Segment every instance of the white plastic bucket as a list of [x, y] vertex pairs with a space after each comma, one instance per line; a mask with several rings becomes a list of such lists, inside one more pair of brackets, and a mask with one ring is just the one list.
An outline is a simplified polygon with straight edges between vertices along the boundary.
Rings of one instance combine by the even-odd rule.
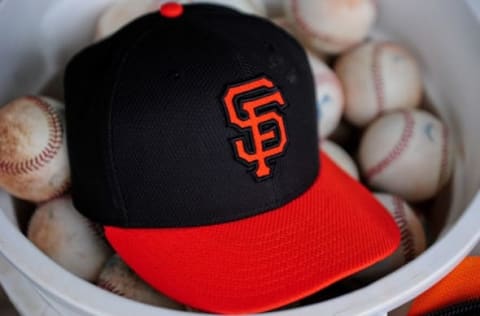
[[[380, 17], [373, 37], [390, 39], [406, 44], [417, 56], [423, 69], [428, 94], [439, 113], [450, 126], [457, 144], [458, 152], [448, 208], [448, 217], [440, 238], [420, 257], [393, 273], [364, 288], [324, 302], [303, 307], [274, 313], [285, 315], [302, 313], [308, 315], [381, 315], [407, 302], [429, 287], [451, 270], [475, 245], [480, 237], [480, 196], [477, 192], [480, 187], [480, 125], [478, 121], [480, 114], [480, 62], [480, 25], [465, 1], [441, 0], [379, 0]], [[52, 80], [73, 53], [87, 44], [93, 33], [94, 21], [109, 0], [42, 0], [30, 1], [0, 0], [0, 104], [22, 94], [38, 92]], [[0, 191], [0, 279], [8, 294], [23, 315], [157, 315], [183, 313], [154, 307], [131, 301], [109, 293], [70, 274], [41, 253], [19, 230], [16, 211], [9, 196]], [[62, 92], [51, 88], [50, 93], [60, 98]]]

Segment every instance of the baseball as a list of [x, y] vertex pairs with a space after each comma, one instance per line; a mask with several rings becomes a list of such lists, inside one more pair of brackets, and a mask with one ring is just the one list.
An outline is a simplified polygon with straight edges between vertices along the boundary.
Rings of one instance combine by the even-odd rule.
[[319, 139], [327, 138], [335, 129], [339, 123], [343, 112], [344, 102], [342, 89], [340, 83], [335, 74], [323, 61], [309, 53], [308, 57], [314, 79], [316, 99], [317, 113], [318, 135]]
[[61, 197], [48, 202], [39, 207], [34, 213], [29, 224], [27, 234], [28, 238], [43, 252], [62, 267], [81, 278], [90, 281], [95, 281], [99, 274], [103, 266], [113, 252], [101, 235], [100, 230], [91, 222], [80, 214], [74, 207], [70, 197]]
[[414, 202], [426, 200], [433, 197], [448, 181], [452, 172], [453, 158], [452, 141], [446, 126], [431, 114], [421, 110], [405, 110], [385, 115], [374, 122], [366, 131], [361, 140], [359, 150], [359, 163], [362, 173], [369, 185], [373, 187], [399, 196], [408, 201]]
[[14, 100], [0, 108], [0, 132], [2, 136], [0, 140], [0, 186], [10, 193], [18, 198], [34, 202], [40, 202], [48, 200], [60, 195], [68, 189], [70, 181], [70, 172], [66, 146], [66, 139], [64, 131], [64, 108], [62, 104], [48, 97], [26, 96]]
[[328, 140], [321, 140], [321, 148], [338, 166], [353, 178], [357, 180], [359, 179], [359, 174], [358, 169], [354, 161], [345, 150], [338, 145]]
[[296, 28], [300, 40], [307, 46], [317, 51], [332, 54], [336, 54], [346, 50], [356, 45], [365, 39], [376, 18], [376, 4], [371, 0], [284, 0], [284, 9], [286, 16]]
[[345, 110], [345, 118], [356, 126], [363, 127], [382, 114], [400, 109], [414, 108], [420, 105], [422, 94], [422, 81], [417, 63], [413, 56], [404, 48], [396, 44], [387, 42], [365, 43], [342, 56], [337, 62], [335, 70], [343, 86], [346, 101]]
[[184, 310], [184, 306], [174, 301], [155, 290], [137, 276], [121, 259], [118, 255], [113, 255], [107, 262], [101, 272], [96, 282], [99, 287], [121, 296], [144, 303], [157, 306], [180, 310]]
[[401, 232], [401, 240], [399, 248], [395, 252], [385, 259], [358, 273], [353, 277], [357, 279], [370, 280], [377, 279], [397, 269], [403, 265], [411, 261], [423, 252], [426, 248], [426, 235], [422, 224], [414, 212], [405, 201], [400, 198], [393, 195], [378, 193], [373, 194], [377, 199], [388, 211], [393, 217]]

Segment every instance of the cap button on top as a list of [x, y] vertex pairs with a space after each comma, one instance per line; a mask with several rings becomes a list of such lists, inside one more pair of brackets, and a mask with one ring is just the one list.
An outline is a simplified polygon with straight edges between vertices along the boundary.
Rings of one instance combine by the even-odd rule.
[[174, 2], [170, 2], [163, 4], [160, 8], [160, 13], [163, 17], [170, 18], [176, 18], [182, 15], [183, 11], [183, 7], [181, 4]]

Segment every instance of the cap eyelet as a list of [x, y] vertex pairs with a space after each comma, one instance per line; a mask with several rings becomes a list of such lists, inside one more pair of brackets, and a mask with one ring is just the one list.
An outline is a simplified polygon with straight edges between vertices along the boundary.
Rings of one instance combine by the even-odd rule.
[[163, 17], [170, 18], [176, 18], [182, 15], [184, 10], [182, 5], [178, 3], [174, 2], [167, 2], [160, 7], [160, 13]]

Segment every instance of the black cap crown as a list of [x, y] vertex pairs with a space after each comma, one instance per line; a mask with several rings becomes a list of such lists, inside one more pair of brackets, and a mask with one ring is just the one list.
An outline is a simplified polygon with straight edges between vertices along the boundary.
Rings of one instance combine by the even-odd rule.
[[182, 16], [171, 19], [155, 13], [139, 18], [109, 38], [87, 48], [73, 58], [66, 70], [65, 87], [67, 130], [70, 163], [72, 168], [72, 195], [76, 207], [89, 218], [107, 225], [130, 227], [182, 227], [220, 223], [247, 217], [280, 207], [298, 196], [308, 189], [318, 174], [318, 151], [313, 80], [304, 50], [290, 35], [262, 18], [244, 15], [222, 7], [207, 5], [186, 5]]

